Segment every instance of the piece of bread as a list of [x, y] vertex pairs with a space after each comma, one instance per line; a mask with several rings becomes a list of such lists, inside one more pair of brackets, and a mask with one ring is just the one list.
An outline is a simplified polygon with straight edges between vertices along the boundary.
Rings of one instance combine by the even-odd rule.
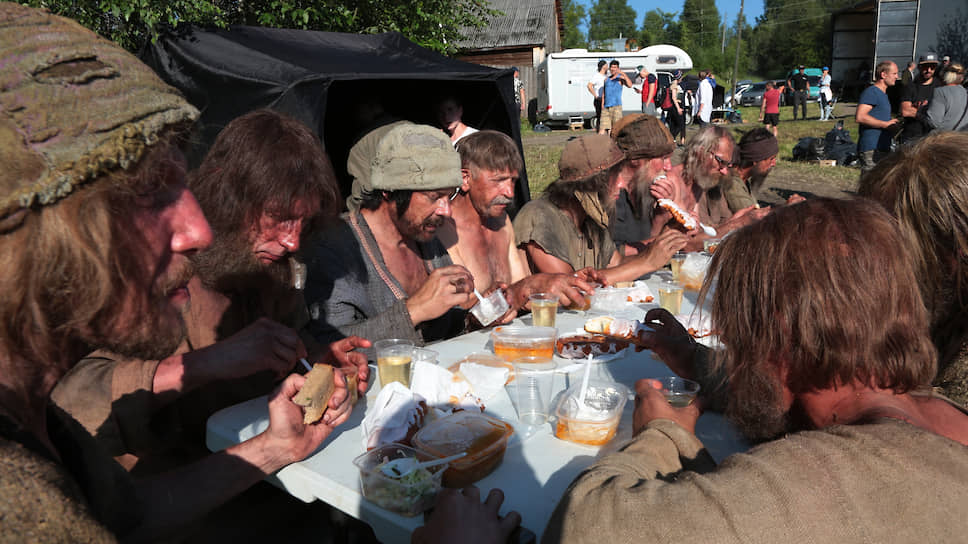
[[357, 402], [359, 397], [358, 390], [358, 377], [355, 371], [350, 370], [350, 371], [344, 373], [346, 384], [351, 405], [355, 405]]
[[584, 327], [585, 331], [593, 334], [597, 334], [612, 338], [618, 338], [640, 346], [642, 339], [641, 334], [647, 330], [652, 330], [636, 320], [630, 320], [606, 316], [602, 316], [587, 320]]
[[293, 399], [293, 403], [304, 407], [304, 424], [315, 423], [323, 416], [328, 407], [328, 403], [335, 391], [334, 370], [332, 366], [324, 364], [315, 364], [312, 369], [306, 376], [306, 380], [303, 386]]
[[669, 212], [677, 222], [684, 226], [686, 229], [691, 230], [698, 228], [698, 224], [694, 217], [680, 207], [677, 203], [670, 199], [658, 199], [657, 204], [662, 208]]

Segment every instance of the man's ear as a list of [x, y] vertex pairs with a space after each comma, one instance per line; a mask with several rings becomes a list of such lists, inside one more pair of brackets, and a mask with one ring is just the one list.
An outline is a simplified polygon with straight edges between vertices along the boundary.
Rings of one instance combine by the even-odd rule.
[[471, 179], [471, 173], [469, 169], [463, 168], [461, 170], [462, 183], [460, 188], [462, 193], [469, 193], [469, 186]]

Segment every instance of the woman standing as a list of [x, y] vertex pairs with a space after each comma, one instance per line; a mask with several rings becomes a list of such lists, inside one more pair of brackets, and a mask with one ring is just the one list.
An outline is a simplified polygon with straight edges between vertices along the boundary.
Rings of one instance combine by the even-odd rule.
[[683, 109], [678, 97], [680, 91], [679, 84], [682, 74], [680, 70], [676, 70], [672, 75], [672, 80], [667, 90], [667, 94], [661, 105], [666, 114], [666, 119], [673, 138], [678, 145], [684, 145], [685, 137], [685, 125]]
[[824, 66], [822, 70], [822, 74], [819, 81], [820, 116], [818, 120], [823, 121], [829, 120], [833, 109], [831, 86], [831, 78], [828, 67]]
[[957, 130], [968, 127], [968, 92], [962, 85], [964, 78], [965, 68], [961, 63], [955, 62], [949, 65], [942, 75], [943, 87], [939, 87], [934, 90], [933, 97], [924, 111], [924, 122], [934, 130]]

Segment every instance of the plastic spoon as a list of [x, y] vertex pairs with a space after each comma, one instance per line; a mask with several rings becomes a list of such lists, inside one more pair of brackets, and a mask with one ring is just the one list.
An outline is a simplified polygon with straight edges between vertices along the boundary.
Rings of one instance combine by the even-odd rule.
[[584, 374], [580, 391], [579, 400], [579, 406], [584, 406], [585, 402], [586, 395], [589, 383], [591, 368], [593, 358], [592, 354], [588, 354], [586, 361]]
[[698, 224], [706, 235], [711, 237], [715, 237], [717, 236], [717, 232], [714, 228], [701, 223]]
[[312, 367], [305, 358], [300, 358], [300, 360], [299, 360], [303, 365], [307, 371], [311, 371]]
[[417, 462], [415, 457], [407, 457], [390, 460], [381, 469], [386, 476], [393, 478], [401, 478], [417, 469], [435, 466], [449, 462], [466, 456], [467, 452], [463, 452], [448, 457], [422, 462]]

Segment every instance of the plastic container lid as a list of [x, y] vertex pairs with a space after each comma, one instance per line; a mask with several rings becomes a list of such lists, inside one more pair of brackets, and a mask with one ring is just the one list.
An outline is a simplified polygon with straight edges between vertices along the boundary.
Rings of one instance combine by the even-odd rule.
[[557, 329], [553, 327], [521, 326], [498, 326], [492, 332], [492, 338], [507, 343], [526, 343], [538, 341], [545, 341], [556, 338]]

